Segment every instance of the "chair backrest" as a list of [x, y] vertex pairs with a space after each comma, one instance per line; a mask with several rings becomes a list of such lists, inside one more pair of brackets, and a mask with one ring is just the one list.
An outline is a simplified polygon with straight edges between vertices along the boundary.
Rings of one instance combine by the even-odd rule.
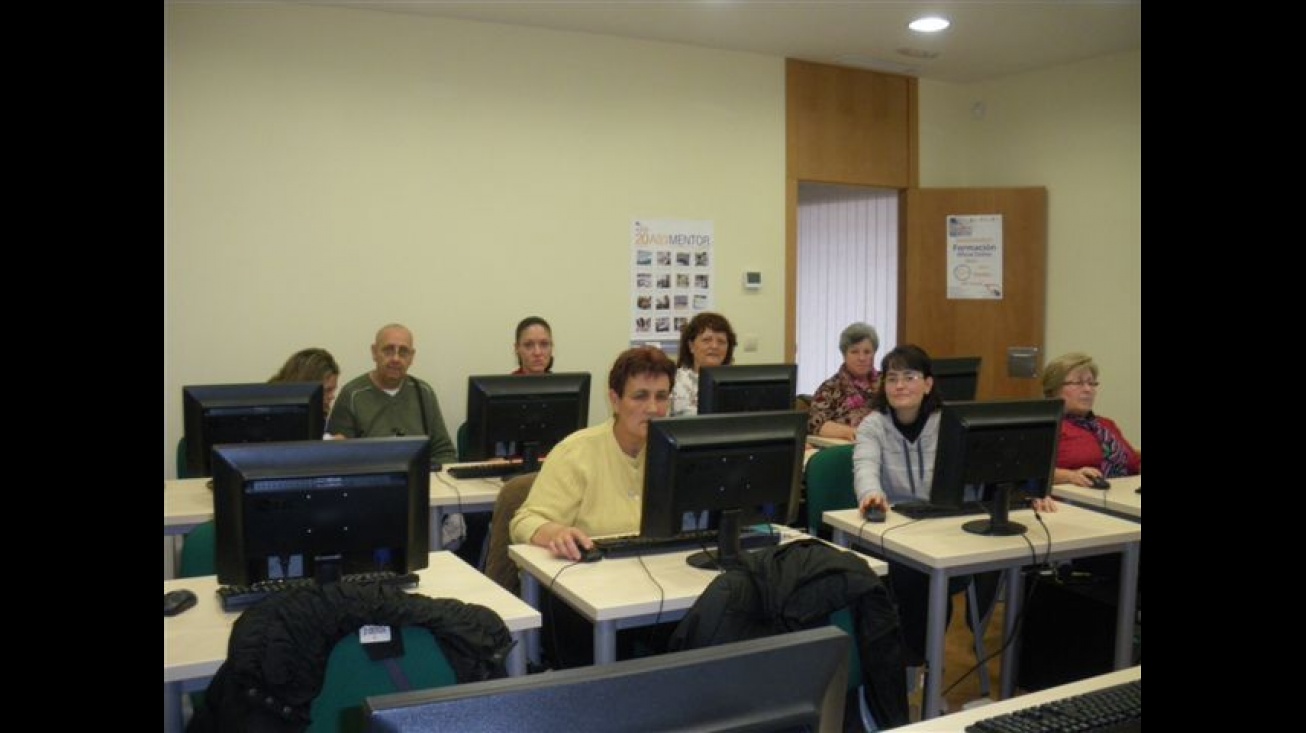
[[177, 446], [175, 459], [176, 463], [176, 474], [178, 479], [194, 478], [189, 472], [187, 456], [187, 443], [184, 435], [179, 440]]
[[336, 643], [328, 659], [321, 690], [311, 705], [312, 724], [308, 728], [313, 733], [340, 733], [366, 730], [367, 724], [362, 707], [363, 700], [368, 696], [447, 686], [457, 683], [455, 672], [429, 629], [413, 626], [399, 628], [403, 646], [403, 655], [392, 659], [375, 661], [369, 658], [358, 632], [350, 633]]
[[485, 574], [497, 583], [514, 594], [519, 592], [520, 582], [517, 568], [508, 556], [508, 547], [511, 543], [509, 535], [509, 524], [514, 513], [527, 497], [537, 475], [537, 471], [517, 476], [505, 483], [500, 490], [492, 512], [485, 566]]
[[456, 449], [459, 462], [465, 462], [470, 461], [468, 439], [469, 441], [469, 424], [465, 420], [458, 428], [456, 434]]
[[192, 577], [216, 575], [216, 555], [215, 523], [212, 519], [195, 527], [185, 534], [178, 569], [178, 577]]
[[841, 445], [821, 449], [809, 459], [805, 469], [807, 500], [808, 532], [814, 536], [822, 536], [822, 512], [857, 507], [856, 495], [853, 486], [852, 461], [853, 445]]

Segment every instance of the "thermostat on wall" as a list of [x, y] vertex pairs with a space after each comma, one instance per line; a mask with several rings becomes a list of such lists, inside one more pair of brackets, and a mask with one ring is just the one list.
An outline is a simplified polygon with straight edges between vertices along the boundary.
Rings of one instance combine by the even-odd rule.
[[744, 274], [744, 287], [748, 289], [760, 289], [762, 284], [762, 277], [760, 271], [746, 271]]

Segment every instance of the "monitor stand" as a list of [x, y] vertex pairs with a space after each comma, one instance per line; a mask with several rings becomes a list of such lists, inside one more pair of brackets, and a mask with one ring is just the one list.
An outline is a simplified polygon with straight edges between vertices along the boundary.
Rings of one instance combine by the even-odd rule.
[[337, 555], [314, 557], [314, 578], [319, 586], [339, 582], [341, 578], [343, 556]]
[[539, 471], [540, 467], [539, 456], [539, 442], [523, 442], [521, 448], [522, 461], [519, 473], [527, 473]]
[[1027, 527], [1023, 524], [1009, 520], [1009, 500], [1013, 487], [1013, 483], [1003, 482], [992, 486], [993, 490], [989, 508], [990, 518], [967, 522], [961, 526], [967, 532], [983, 535], [994, 536], [1012, 536], [1027, 533]]
[[691, 554], [686, 559], [686, 563], [697, 568], [711, 570], [728, 570], [743, 568], [741, 557], [743, 551], [740, 545], [741, 523], [741, 512], [737, 510], [723, 510], [720, 514], [717, 535], [717, 551], [706, 550]]

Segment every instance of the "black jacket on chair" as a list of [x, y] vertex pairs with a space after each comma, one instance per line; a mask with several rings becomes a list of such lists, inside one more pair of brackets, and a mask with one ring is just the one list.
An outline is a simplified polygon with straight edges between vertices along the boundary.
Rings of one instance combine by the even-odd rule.
[[402, 589], [376, 584], [335, 583], [322, 586], [283, 591], [245, 610], [233, 625], [226, 658], [207, 689], [204, 703], [196, 712], [186, 730], [193, 732], [224, 731], [304, 731], [310, 722], [309, 709], [322, 688], [326, 664], [337, 641], [364, 625], [417, 626], [430, 629], [460, 683], [507, 677], [506, 659], [514, 641], [499, 615], [487, 607], [446, 598], [437, 599], [405, 593]]
[[897, 613], [886, 587], [861, 558], [812, 539], [784, 544], [742, 557], [745, 568], [726, 572], [714, 579], [675, 630], [668, 647], [672, 650], [697, 648], [827, 625], [833, 612], [848, 607], [854, 620], [855, 639], [860, 659], [865, 702], [881, 729], [909, 723], [903, 648]]

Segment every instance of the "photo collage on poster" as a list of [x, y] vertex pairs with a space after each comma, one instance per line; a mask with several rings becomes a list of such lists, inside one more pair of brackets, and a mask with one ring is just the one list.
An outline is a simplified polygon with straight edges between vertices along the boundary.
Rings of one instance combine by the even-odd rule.
[[633, 240], [633, 270], [631, 339], [633, 343], [677, 344], [682, 327], [696, 314], [712, 309], [713, 264], [711, 222], [635, 222]]

